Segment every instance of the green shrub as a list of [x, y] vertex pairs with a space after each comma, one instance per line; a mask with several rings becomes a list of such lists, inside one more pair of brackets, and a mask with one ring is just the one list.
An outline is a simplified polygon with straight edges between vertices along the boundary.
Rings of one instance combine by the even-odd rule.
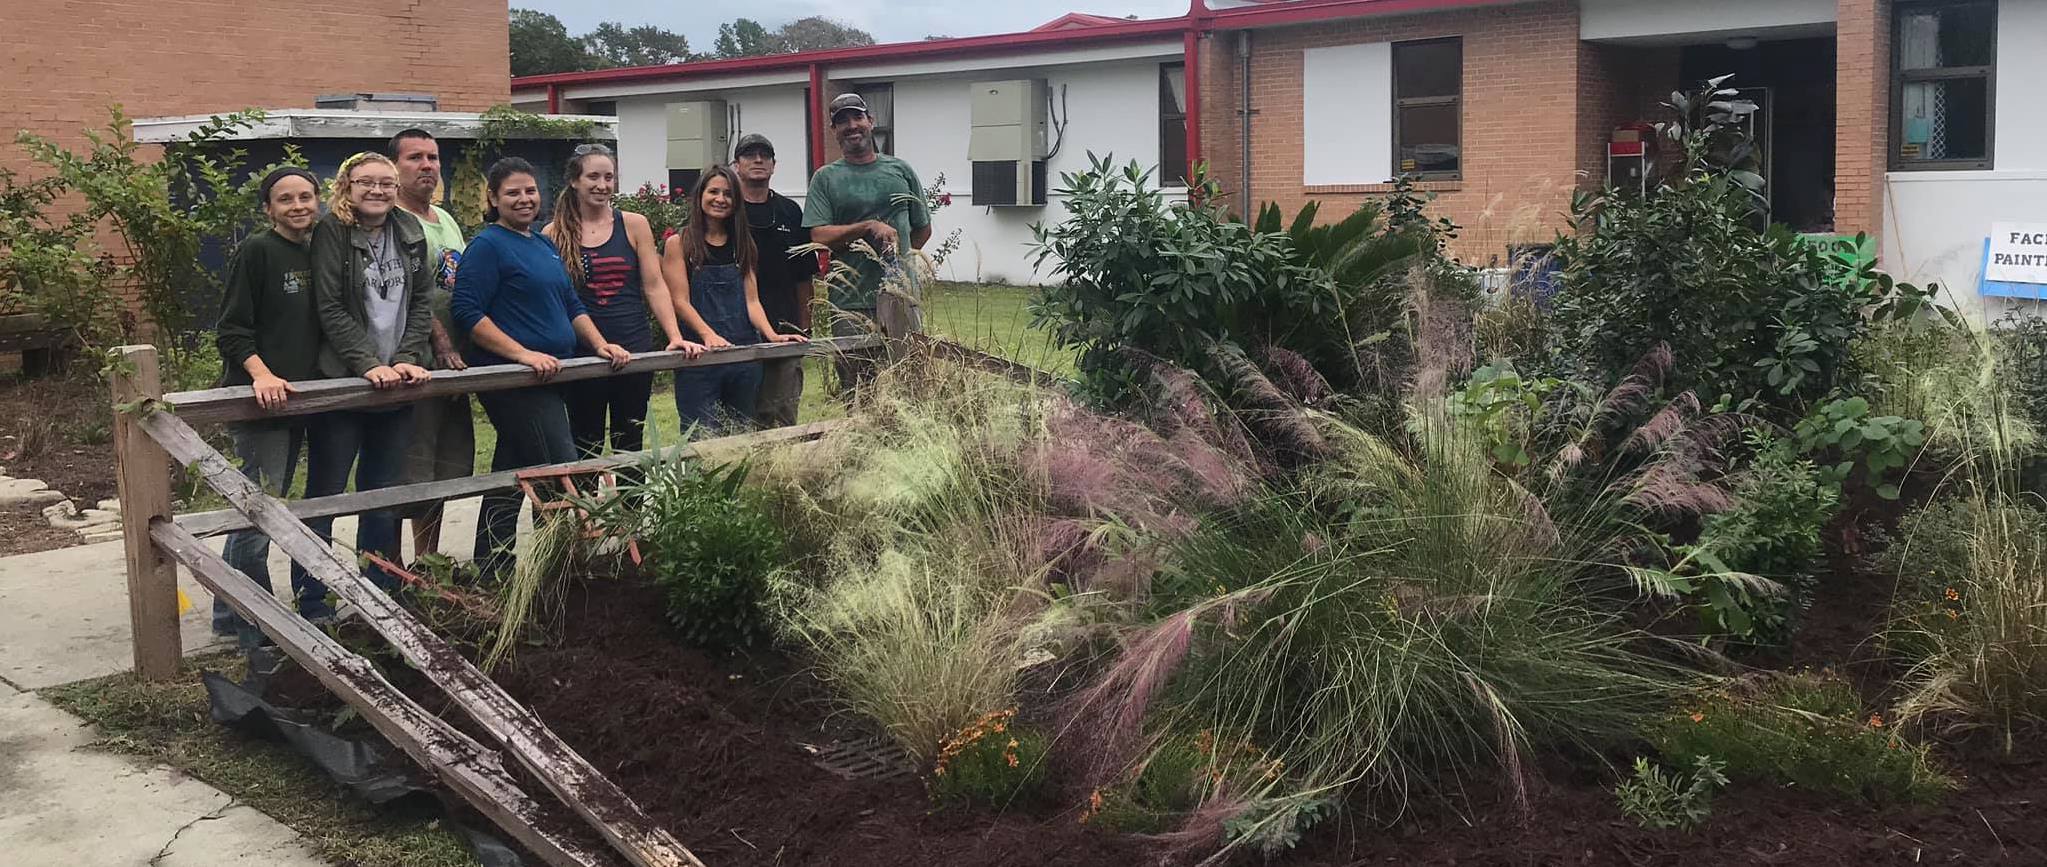
[[769, 577], [783, 564], [784, 537], [754, 493], [743, 488], [749, 470], [744, 463], [701, 469], [679, 460], [655, 460], [637, 467], [638, 479], [621, 485], [620, 494], [597, 512], [599, 522], [617, 536], [638, 539], [644, 559], [645, 575], [665, 593], [668, 617], [687, 642], [720, 649], [752, 644], [772, 634], [764, 605]]
[[1885, 499], [1898, 499], [1901, 491], [1891, 475], [1910, 464], [1926, 441], [1923, 422], [1894, 416], [1872, 416], [1868, 400], [1859, 396], [1829, 400], [1817, 406], [1792, 430], [1801, 451], [1810, 455], [1830, 455], [1841, 459], [1826, 469], [1826, 480], [1837, 487], [1846, 483], [1857, 466], [1863, 470], [1862, 480]]
[[1688, 773], [1668, 774], [1644, 757], [1638, 757], [1633, 764], [1634, 775], [1617, 786], [1615, 792], [1622, 812], [1642, 827], [1650, 829], [1692, 829], [1703, 823], [1711, 814], [1713, 794], [1729, 782], [1722, 772], [1725, 764], [1705, 755], [1694, 756], [1694, 769]]
[[1015, 724], [1015, 708], [987, 713], [944, 741], [927, 784], [931, 799], [941, 807], [983, 805], [1001, 808], [1035, 801], [1047, 795], [1049, 743], [1044, 733]]
[[1569, 231], [1558, 238], [1556, 254], [1562, 266], [1554, 327], [1566, 358], [1612, 380], [1658, 343], [1667, 343], [1685, 371], [1672, 385], [1742, 401], [1754, 399], [1790, 412], [1849, 380], [1851, 344], [1872, 321], [1920, 311], [1931, 292], [1896, 283], [1845, 249], [1828, 249], [1777, 224], [1758, 230], [1760, 177], [1752, 169], [1753, 146], [1738, 132], [1754, 108], [1716, 78], [1704, 91], [1671, 95], [1677, 121], [1659, 126], [1677, 169], [1646, 195], [1614, 188], [1574, 197]]
[[[1751, 436], [1756, 458], [1735, 480], [1735, 508], [1706, 517], [1698, 542], [1681, 550], [1705, 570], [1693, 584], [1693, 596], [1698, 599], [1709, 631], [1763, 644], [1780, 644], [1791, 638], [1798, 616], [1810, 603], [1815, 571], [1825, 551], [1820, 533], [1839, 508], [1838, 488], [1822, 482], [1818, 468], [1794, 455], [1788, 443]], [[1736, 575], [1763, 579], [1768, 584], [1740, 578]]]
[[1934, 767], [1924, 747], [1906, 742], [1877, 715], [1860, 716], [1861, 701], [1852, 685], [1832, 674], [1806, 672], [1765, 677], [1697, 696], [1688, 707], [1673, 713], [1649, 729], [1648, 738], [1662, 755], [1672, 760], [1709, 755], [1724, 762], [1727, 775], [1734, 780], [1792, 786], [1842, 797], [1879, 803], [1922, 803], [1937, 800], [1954, 784]]
[[1051, 264], [1054, 281], [1042, 286], [1032, 301], [1033, 327], [1048, 327], [1061, 346], [1076, 348], [1082, 383], [1098, 396], [1115, 401], [1131, 398], [1134, 385], [1120, 349], [1137, 349], [1191, 369], [1205, 369], [1208, 345], [1219, 340], [1255, 345], [1258, 332], [1273, 323], [1248, 321], [1256, 310], [1285, 311], [1298, 317], [1287, 321], [1326, 321], [1339, 312], [1328, 275], [1296, 259], [1287, 234], [1259, 231], [1229, 218], [1213, 182], [1198, 176], [1189, 182], [1197, 190], [1188, 205], [1173, 204], [1149, 184], [1151, 173], [1133, 161], [1118, 172], [1107, 157], [1093, 157], [1090, 171], [1064, 175], [1061, 189], [1070, 217], [1060, 224], [1033, 226], [1038, 264]]

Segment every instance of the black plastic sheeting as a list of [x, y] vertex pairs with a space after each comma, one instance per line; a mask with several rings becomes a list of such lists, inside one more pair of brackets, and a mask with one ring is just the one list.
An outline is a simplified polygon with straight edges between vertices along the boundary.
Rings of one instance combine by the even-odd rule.
[[481, 867], [526, 867], [521, 855], [467, 806], [429, 783], [406, 756], [379, 737], [355, 738], [342, 736], [294, 712], [273, 706], [262, 698], [267, 689], [267, 672], [275, 672], [279, 664], [293, 664], [269, 646], [250, 652], [248, 680], [239, 684], [210, 671], [201, 674], [210, 699], [212, 719], [253, 737], [282, 741], [365, 801], [382, 809], [435, 817], [464, 837]]

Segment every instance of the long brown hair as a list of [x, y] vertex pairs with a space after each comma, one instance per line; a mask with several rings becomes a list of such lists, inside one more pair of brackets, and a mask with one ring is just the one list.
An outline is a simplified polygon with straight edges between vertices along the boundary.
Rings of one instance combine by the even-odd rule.
[[701, 203], [711, 180], [722, 177], [727, 181], [733, 203], [732, 214], [727, 219], [728, 242], [734, 254], [734, 261], [743, 273], [753, 273], [756, 263], [756, 254], [749, 227], [745, 219], [739, 178], [728, 164], [713, 164], [705, 169], [692, 190], [688, 201], [690, 218], [674, 241], [682, 243], [686, 266], [692, 269], [699, 267], [709, 258], [709, 247], [706, 237], [708, 220], [701, 215]]
[[575, 285], [582, 286], [588, 277], [585, 272], [580, 242], [582, 221], [575, 182], [583, 174], [585, 161], [592, 157], [601, 157], [612, 161], [616, 172], [617, 162], [613, 152], [609, 147], [599, 144], [586, 144], [577, 147], [566, 165], [562, 185], [554, 204], [552, 221], [548, 229], [548, 235], [555, 245]]

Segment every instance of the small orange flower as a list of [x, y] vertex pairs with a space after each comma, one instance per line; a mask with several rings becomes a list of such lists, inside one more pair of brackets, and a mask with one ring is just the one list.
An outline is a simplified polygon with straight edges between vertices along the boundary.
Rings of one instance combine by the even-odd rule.
[[1945, 589], [1944, 596], [1948, 601], [1959, 601], [1960, 595], [1956, 589], [1950, 587]]
[[1012, 768], [1019, 767], [1019, 760], [1017, 755], [1013, 753], [1007, 753], [1004, 757], [1008, 766]]
[[1951, 620], [1958, 620], [1959, 616], [1959, 612], [1952, 609], [1948, 609], [1943, 613]]
[[1705, 715], [1700, 711], [1693, 711], [1689, 716], [1694, 723], [1699, 723], [1703, 721]]
[[1884, 722], [1880, 714], [1871, 714], [1868, 721], [1868, 726], [1875, 728], [1880, 728], [1884, 726]]

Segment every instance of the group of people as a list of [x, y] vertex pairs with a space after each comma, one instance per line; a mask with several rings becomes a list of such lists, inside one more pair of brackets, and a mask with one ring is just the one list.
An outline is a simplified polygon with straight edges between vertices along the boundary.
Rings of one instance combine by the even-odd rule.
[[[359, 153], [342, 162], [323, 199], [319, 177], [302, 168], [277, 168], [259, 181], [261, 207], [270, 224], [241, 243], [230, 266], [217, 336], [225, 385], [249, 385], [259, 406], [276, 411], [289, 404], [298, 380], [361, 377], [378, 389], [402, 389], [428, 382], [436, 372], [492, 364], [521, 364], [536, 374], [534, 386], [477, 395], [497, 435], [493, 471], [567, 462], [584, 455], [642, 450], [653, 374], [618, 374], [565, 387], [547, 384], [568, 356], [600, 357], [620, 369], [637, 353], [670, 349], [690, 357], [748, 344], [804, 342], [811, 332], [819, 244], [843, 258], [855, 277], [831, 286], [839, 333], [872, 319], [885, 265], [901, 244], [920, 249], [932, 232], [919, 181], [906, 162], [876, 152], [868, 108], [856, 93], [829, 104], [829, 122], [843, 157], [813, 172], [803, 207], [769, 188], [777, 160], [770, 140], [752, 133], [736, 142], [733, 163], [708, 166], [689, 194], [687, 225], [658, 243], [646, 218], [614, 207], [618, 166], [611, 148], [595, 143], [575, 148], [545, 225], [539, 172], [523, 158], [503, 158], [488, 168], [483, 231], [469, 238], [435, 198], [441, 182], [440, 146], [428, 131], [409, 128], [393, 137], [385, 151]], [[248, 477], [274, 496], [285, 496], [303, 450], [307, 498], [392, 485], [465, 477], [474, 471], [475, 438], [467, 395], [419, 399], [391, 407], [261, 419], [233, 425], [234, 448]], [[731, 425], [793, 425], [804, 386], [800, 359], [680, 368], [674, 395], [684, 429], [718, 433]], [[442, 507], [438, 504], [361, 514], [356, 549], [398, 561], [401, 521], [411, 519], [416, 553], [438, 550]], [[516, 492], [485, 496], [475, 538], [479, 573], [492, 581], [510, 568], [520, 500]], [[249, 529], [229, 536], [227, 562], [268, 586], [268, 537]], [[325, 586], [294, 563], [290, 578], [299, 614], [315, 621], [333, 617]], [[223, 603], [214, 602], [213, 629], [254, 644], [262, 637]], [[397, 579], [372, 565], [368, 576], [389, 590]], [[331, 532], [331, 518], [307, 522], [324, 537]], [[841, 377], [858, 380], [858, 366], [841, 366]]]

